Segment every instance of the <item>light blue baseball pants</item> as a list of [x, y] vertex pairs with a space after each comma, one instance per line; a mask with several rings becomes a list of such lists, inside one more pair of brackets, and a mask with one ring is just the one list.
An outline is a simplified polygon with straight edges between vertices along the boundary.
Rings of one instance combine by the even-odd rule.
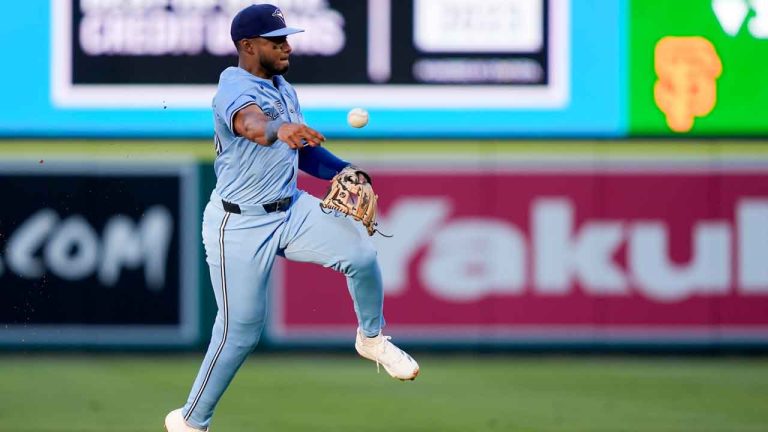
[[383, 324], [383, 287], [375, 249], [371, 241], [354, 220], [332, 214], [325, 214], [319, 206], [319, 199], [299, 190], [294, 198], [294, 202], [286, 212], [265, 213], [260, 206], [249, 206], [239, 214], [225, 212], [214, 193], [204, 212], [203, 225], [203, 239], [218, 309], [208, 350], [183, 410], [185, 420], [193, 426], [205, 428], [209, 425], [215, 406], [245, 359], [258, 343], [265, 322], [267, 283], [276, 255], [281, 255], [290, 260], [315, 263], [332, 268], [345, 274], [360, 328], [368, 336], [377, 336]]

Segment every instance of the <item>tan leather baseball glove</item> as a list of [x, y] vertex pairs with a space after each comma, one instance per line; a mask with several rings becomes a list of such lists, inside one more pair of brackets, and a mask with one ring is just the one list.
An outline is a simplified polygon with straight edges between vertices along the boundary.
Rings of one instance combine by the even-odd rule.
[[[339, 212], [352, 217], [363, 224], [371, 237], [377, 230], [377, 196], [372, 187], [370, 177], [367, 173], [353, 166], [349, 166], [340, 171], [335, 177], [331, 179], [328, 191], [320, 204], [321, 208]], [[366, 180], [361, 180], [359, 175], [363, 176]]]

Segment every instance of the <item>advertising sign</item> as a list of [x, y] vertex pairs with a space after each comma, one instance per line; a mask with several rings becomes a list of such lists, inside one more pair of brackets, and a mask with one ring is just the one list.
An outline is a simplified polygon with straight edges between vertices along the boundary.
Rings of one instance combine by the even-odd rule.
[[[298, 87], [305, 107], [355, 106], [382, 107], [562, 107], [568, 102], [568, 17], [570, 0], [495, 0], [479, 3], [469, 0], [373, 0], [352, 2], [344, 0], [278, 1], [287, 22], [308, 32], [291, 36], [289, 40], [294, 50], [289, 80]], [[233, 15], [252, 2], [215, 0], [189, 2], [185, 0], [128, 2], [76, 0], [53, 2], [54, 35], [53, 100], [60, 106], [156, 107], [164, 103], [184, 107], [209, 107], [220, 71], [235, 64], [237, 54], [228, 32]]]
[[641, 135], [685, 134], [727, 136], [750, 135], [765, 135], [768, 131], [768, 124], [764, 121], [768, 111], [764, 102], [768, 96], [768, 88], [763, 83], [763, 68], [768, 50], [768, 8], [764, 1], [734, 0], [690, 0], [669, 2], [661, 0], [634, 0], [630, 2], [631, 32], [628, 50], [630, 78], [630, 133]]
[[[467, 0], [276, 0], [288, 24], [306, 29], [306, 33], [291, 35], [291, 67], [286, 76], [296, 87], [307, 122], [329, 138], [481, 138], [586, 136], [613, 137], [625, 134], [626, 124], [623, 67], [625, 2], [605, 2], [595, 9], [591, 2], [564, 0], [491, 0], [478, 3]], [[211, 102], [220, 71], [238, 63], [229, 33], [230, 18], [236, 11], [252, 2], [241, 0], [156, 0], [128, 1], [100, 0], [52, 0], [39, 2], [9, 2], [4, 12], [13, 19], [0, 28], [0, 40], [23, 40], [26, 44], [7, 44], [5, 54], [20, 67], [0, 69], [0, 86], [5, 102], [0, 109], [0, 135], [18, 137], [212, 137]], [[372, 119], [364, 129], [349, 128], [345, 114], [355, 106], [368, 109]]]
[[[715, 165], [705, 161], [587, 161], [561, 160], [495, 161], [484, 163], [447, 163], [426, 171], [373, 169], [381, 211], [380, 229], [395, 236], [391, 238], [375, 237], [385, 286], [385, 312], [389, 332], [399, 338], [432, 343], [532, 342], [557, 343], [689, 343], [768, 342], [768, 171], [768, 165], [733, 161]], [[271, 335], [277, 342], [346, 341], [354, 331], [356, 321], [343, 276], [322, 267], [285, 262], [276, 280]], [[324, 186], [304, 178], [305, 186], [320, 195]]]
[[196, 200], [195, 170], [193, 165], [131, 165], [101, 162], [89, 166], [52, 161], [0, 163], [0, 200], [5, 203], [0, 218], [0, 337], [0, 345], [189, 345], [196, 342], [198, 329], [196, 279], [196, 245], [190, 231]]

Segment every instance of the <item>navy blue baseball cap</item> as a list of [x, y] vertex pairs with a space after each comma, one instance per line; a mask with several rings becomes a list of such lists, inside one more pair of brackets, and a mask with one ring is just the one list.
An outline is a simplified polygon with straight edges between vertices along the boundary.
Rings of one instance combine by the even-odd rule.
[[233, 19], [231, 27], [231, 37], [234, 42], [244, 39], [258, 37], [276, 37], [285, 36], [296, 33], [302, 32], [305, 30], [295, 28], [287, 27], [285, 21], [283, 14], [279, 8], [270, 4], [255, 4], [249, 6], [237, 13]]

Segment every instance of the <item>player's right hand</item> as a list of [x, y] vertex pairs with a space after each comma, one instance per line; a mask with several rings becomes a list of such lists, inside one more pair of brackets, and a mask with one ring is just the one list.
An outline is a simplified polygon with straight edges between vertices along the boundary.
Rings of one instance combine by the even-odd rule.
[[303, 124], [293, 123], [285, 123], [278, 129], [278, 139], [286, 143], [290, 148], [299, 149], [305, 146], [310, 146], [314, 147], [319, 146], [325, 141], [325, 137], [319, 132]]

